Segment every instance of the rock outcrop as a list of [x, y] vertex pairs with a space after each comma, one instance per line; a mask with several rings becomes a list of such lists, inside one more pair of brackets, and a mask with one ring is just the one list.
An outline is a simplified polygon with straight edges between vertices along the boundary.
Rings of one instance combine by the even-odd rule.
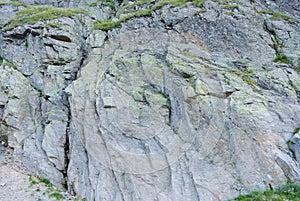
[[48, 178], [57, 186], [92, 200], [227, 200], [255, 189], [265, 189], [278, 186], [289, 180], [300, 183], [299, 135], [300, 117], [300, 6], [298, 1], [202, 1], [68, 1], [23, 1], [0, 2], [0, 21], [1, 25], [0, 46], [1, 63], [0, 70], [0, 143], [15, 162], [23, 166], [31, 173]]

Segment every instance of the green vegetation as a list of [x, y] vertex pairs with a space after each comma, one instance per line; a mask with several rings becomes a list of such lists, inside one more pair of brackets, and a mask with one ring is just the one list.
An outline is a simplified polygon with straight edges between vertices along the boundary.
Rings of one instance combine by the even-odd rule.
[[4, 5], [8, 5], [21, 6], [26, 6], [26, 5], [17, 1], [6, 2], [0, 1], [0, 6]]
[[121, 9], [117, 12], [116, 17], [118, 17], [122, 14], [131, 13], [135, 11], [135, 7], [138, 6], [146, 5], [151, 6], [151, 4], [155, 2], [155, 0], [141, 0], [137, 1], [133, 2], [135, 3], [127, 4], [127, 2], [125, 2], [121, 5]]
[[[55, 198], [54, 199], [59, 201], [64, 199], [64, 197], [61, 191], [57, 189], [54, 188], [52, 184], [49, 180], [50, 179], [44, 178], [37, 178], [35, 179], [31, 176], [29, 176], [29, 186], [31, 187], [38, 184], [44, 184], [47, 188], [43, 194], [44, 195], [48, 195], [48, 198], [52, 200], [51, 198]], [[79, 196], [78, 196], [74, 198], [74, 201], [86, 201], [86, 199]], [[37, 192], [41, 191], [41, 190], [38, 186], [36, 190]], [[40, 198], [38, 198], [38, 201], [42, 199]]]
[[29, 179], [30, 186], [32, 186], [38, 183], [37, 181], [32, 178], [32, 176], [30, 176]]
[[294, 22], [297, 20], [292, 17], [288, 15], [272, 11], [273, 10], [262, 10], [257, 12], [260, 14], [268, 14], [273, 16], [269, 19], [274, 20], [285, 20], [289, 22]]
[[[42, 178], [42, 177], [37, 180], [33, 179], [33, 177], [31, 176], [29, 177], [30, 187], [32, 187], [34, 185], [43, 183], [47, 188], [45, 192], [42, 194], [44, 195], [48, 194], [48, 197], [51, 198], [55, 198], [57, 200], [62, 200], [64, 198], [60, 191], [54, 189], [52, 183], [48, 180], [50, 179]], [[40, 191], [40, 190], [39, 186], [36, 190], [36, 191]]]
[[80, 198], [78, 197], [73, 200], [75, 201], [86, 201], [86, 198]]
[[[119, 26], [121, 23], [133, 18], [138, 17], [149, 16], [154, 11], [160, 9], [168, 4], [172, 7], [181, 6], [186, 6], [187, 2], [191, 2], [198, 7], [202, 7], [205, 1], [206, 0], [164, 0], [157, 2], [154, 0], [138, 0], [131, 4], [126, 3], [126, 2], [121, 5], [119, 10], [113, 18], [113, 19], [104, 20], [100, 20], [94, 24], [94, 29], [110, 30], [114, 28]], [[16, 1], [10, 2], [4, 2], [0, 1], [0, 5], [9, 5], [24, 6], [25, 9], [17, 11], [16, 16], [9, 20], [9, 23], [2, 29], [5, 31], [10, 30], [18, 26], [25, 24], [33, 24], [39, 21], [44, 21], [56, 19], [62, 17], [76, 17], [78, 14], [87, 12], [83, 9], [77, 9], [57, 8], [49, 6], [32, 6], [26, 5]], [[110, 7], [114, 8], [114, 0], [97, 0], [89, 5], [90, 6], [96, 6], [100, 2], [107, 3]], [[46, 27], [59, 27], [60, 25], [56, 23], [47, 22]], [[144, 5], [148, 8], [146, 9], [135, 10], [136, 6], [144, 6]], [[120, 17], [123, 13], [123, 15], [120, 19]]]
[[202, 7], [206, 0], [194, 0], [192, 1], [194, 5], [198, 7]]
[[231, 10], [232, 11], [236, 9], [238, 10], [240, 8], [236, 5], [232, 5], [228, 4], [221, 7], [224, 9]]
[[300, 127], [297, 127], [294, 131], [293, 133], [294, 135], [298, 133], [299, 131], [300, 133]]
[[37, 91], [39, 93], [39, 97], [44, 97], [43, 92], [42, 90], [34, 86], [33, 85], [33, 89]]
[[[205, 0], [163, 0], [154, 4], [155, 0], [141, 0], [135, 2], [131, 4], [126, 5], [122, 4], [121, 8], [117, 13], [115, 17], [116, 19], [101, 20], [95, 23], [94, 26], [95, 29], [108, 30], [118, 27], [121, 23], [133, 18], [138, 17], [150, 16], [153, 11], [158, 10], [167, 5], [169, 5], [172, 7], [181, 6], [185, 6], [187, 2], [191, 2], [196, 6], [200, 7], [204, 4]], [[132, 9], [136, 6], [140, 6], [141, 5], [148, 5], [149, 9], [143, 9], [136, 11]], [[117, 18], [122, 14], [127, 14], [121, 18]]]
[[267, 190], [263, 192], [255, 191], [247, 195], [243, 195], [238, 197], [233, 200], [236, 201], [299, 201], [300, 199], [300, 186], [296, 184], [291, 183], [287, 183], [287, 184], [281, 187], [274, 190]]
[[61, 27], [61, 24], [52, 22], [47, 22], [45, 26], [45, 27], [49, 28], [50, 27], [57, 28]]
[[85, 10], [81, 9], [74, 9], [56, 8], [48, 6], [25, 6], [27, 7], [23, 10], [19, 10], [14, 18], [13, 18], [9, 20], [9, 24], [3, 28], [4, 31], [9, 30], [21, 25], [26, 24], [33, 24], [39, 21], [56, 19], [64, 16], [65, 17], [72, 17], [85, 12]]
[[107, 3], [109, 7], [114, 8], [114, 1], [112, 0], [98, 0], [94, 2], [89, 4], [88, 6], [93, 7], [98, 6], [96, 5], [100, 2], [105, 3]]
[[3, 58], [2, 65], [12, 67], [10, 68], [17, 69], [17, 67], [12, 63], [4, 59]]
[[55, 198], [57, 200], [62, 200], [64, 198], [62, 194], [58, 191], [56, 191], [48, 195], [49, 198]]
[[282, 63], [289, 64], [291, 63], [286, 56], [287, 55], [285, 55], [282, 53], [278, 53], [276, 59], [275, 57], [274, 62]]
[[238, 70], [231, 70], [227, 72], [232, 73], [233, 73], [239, 77], [241, 77], [243, 81], [253, 89], [253, 91], [260, 93], [262, 92], [257, 88], [257, 81], [252, 79], [251, 76], [254, 72], [254, 70], [250, 70], [246, 68], [242, 71]]
[[43, 183], [47, 186], [50, 187], [52, 187], [52, 185], [50, 181], [48, 179], [44, 178], [39, 178], [39, 182]]

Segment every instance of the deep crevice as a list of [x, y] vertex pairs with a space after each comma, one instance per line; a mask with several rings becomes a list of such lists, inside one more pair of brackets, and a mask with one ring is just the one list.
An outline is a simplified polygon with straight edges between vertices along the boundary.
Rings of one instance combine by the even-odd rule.
[[70, 104], [67, 98], [67, 103], [66, 107], [68, 111], [67, 112], [67, 118], [66, 133], [65, 131], [66, 137], [66, 141], [64, 147], [64, 155], [65, 159], [64, 164], [65, 162], [65, 168], [62, 172], [64, 178], [64, 182], [65, 182], [63, 185], [67, 191], [68, 189], [68, 170], [70, 159], [69, 155], [70, 149], [70, 144], [69, 140], [70, 131], [71, 115], [72, 115], [71, 112]]
[[50, 38], [64, 42], [66, 42], [71, 43], [72, 41], [69, 37], [62, 35], [51, 35]]

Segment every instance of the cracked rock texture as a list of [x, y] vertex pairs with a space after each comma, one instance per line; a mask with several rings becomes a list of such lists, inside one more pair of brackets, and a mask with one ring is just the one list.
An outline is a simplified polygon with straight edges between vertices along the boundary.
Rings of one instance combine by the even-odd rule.
[[[199, 8], [189, 2], [175, 7], [168, 5], [153, 11], [149, 15], [130, 18], [111, 30], [93, 29], [95, 21], [109, 19], [134, 2], [128, 1], [114, 1], [113, 7], [107, 3], [77, 0], [59, 1], [53, 0], [36, 1], [22, 0], [23, 5], [0, 1], [0, 123], [0, 144], [15, 163], [26, 168], [28, 172], [51, 180], [57, 187], [66, 189], [73, 194], [78, 194], [90, 201], [173, 200], [227, 200], [256, 189], [261, 190], [281, 185], [288, 181], [300, 182], [300, 144], [299, 140], [300, 114], [300, 1], [238, 1], [216, 1], [208, 0]], [[63, 9], [80, 7], [86, 11], [77, 15], [46, 20], [42, 19], [35, 23], [25, 23], [10, 29], [5, 29], [17, 13], [27, 6], [49, 5]], [[150, 7], [140, 0], [134, 9], [141, 10]], [[152, 1], [152, 5], [161, 1]]]

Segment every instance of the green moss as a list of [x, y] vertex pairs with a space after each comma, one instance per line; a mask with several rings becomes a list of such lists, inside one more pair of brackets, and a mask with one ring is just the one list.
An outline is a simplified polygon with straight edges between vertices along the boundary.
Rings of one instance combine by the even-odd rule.
[[[187, 2], [192, 2], [195, 6], [202, 7], [205, 1], [206, 0], [163, 0], [154, 4], [151, 4], [156, 1], [150, 0], [141, 0], [129, 5], [123, 5], [123, 6], [117, 13], [114, 20], [110, 19], [106, 20], [100, 20], [95, 23], [94, 26], [95, 29], [108, 30], [118, 27], [121, 23], [133, 18], [139, 17], [150, 16], [153, 11], [158, 10], [167, 5], [169, 5], [172, 7], [181, 6], [185, 6]], [[147, 6], [151, 8], [146, 9], [142, 9], [137, 11], [131, 10], [132, 9], [136, 6], [140, 6], [141, 5], [149, 5]], [[126, 15], [121, 18], [118, 19], [119, 16], [125, 13]]]
[[275, 57], [274, 62], [282, 63], [289, 64], [291, 63], [286, 56], [287, 55], [285, 55], [282, 53], [278, 53], [276, 59]]
[[236, 201], [288, 201], [299, 201], [300, 199], [300, 186], [296, 184], [290, 183], [288, 183], [283, 186], [272, 191], [271, 190], [267, 190], [263, 192], [255, 191], [247, 195], [242, 195], [234, 199]]
[[34, 24], [39, 21], [43, 21], [56, 19], [62, 17], [72, 17], [85, 12], [85, 10], [81, 9], [74, 9], [56, 8], [48, 6], [28, 6], [23, 10], [19, 10], [14, 18], [13, 18], [9, 20], [9, 24], [3, 28], [4, 31], [9, 30], [21, 25], [26, 24]]

